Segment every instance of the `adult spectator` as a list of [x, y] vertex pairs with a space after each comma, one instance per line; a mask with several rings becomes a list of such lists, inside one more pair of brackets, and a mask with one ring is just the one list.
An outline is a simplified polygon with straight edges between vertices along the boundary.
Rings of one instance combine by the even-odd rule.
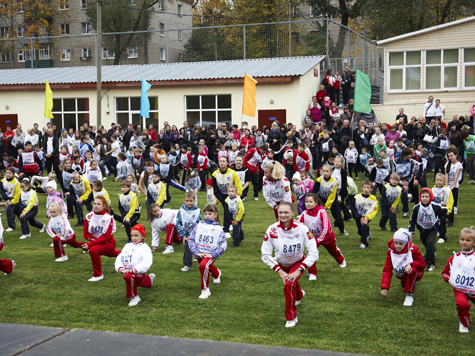
[[[269, 144], [269, 148], [275, 152], [277, 152], [280, 150], [283, 139], [287, 139], [281, 135], [280, 130], [276, 122], [273, 122], [267, 138], [267, 143]], [[277, 161], [278, 161], [280, 156], [280, 154], [275, 156], [278, 156], [273, 158]]]
[[235, 141], [239, 142], [242, 134], [240, 130], [239, 132], [238, 126], [239, 125], [235, 124], [232, 126], [233, 130], [232, 132], [234, 140], [237, 140]]
[[[58, 129], [57, 129], [56, 125], [53, 125], [52, 127], [53, 131], [53, 135], [58, 138], [58, 140], [60, 139], [61, 135], [61, 131]], [[87, 130], [85, 127], [85, 132], [87, 132]]]
[[369, 146], [369, 141], [366, 135], [367, 129], [363, 120], [361, 120], [358, 127], [354, 130], [353, 136], [353, 140], [358, 151], [359, 152], [361, 153], [361, 149], [364, 147], [368, 148]]
[[127, 151], [128, 151], [130, 146], [130, 142], [133, 136], [133, 126], [132, 124], [128, 124], [127, 129], [124, 134], [123, 137], [123, 144]]
[[334, 81], [334, 77], [332, 74], [332, 70], [331, 68], [327, 70], [325, 77], [326, 88], [325, 88], [328, 95], [326, 96], [329, 96], [331, 101], [334, 102], [335, 100], [334, 92], [333, 87]]
[[18, 150], [20, 149], [24, 149], [25, 136], [23, 134], [21, 130], [21, 128], [16, 128], [15, 133], [15, 137], [14, 135], [11, 141], [11, 142], [13, 157], [16, 158], [18, 154]]
[[315, 102], [313, 108], [310, 109], [310, 114], [312, 121], [313, 124], [317, 123], [322, 121], [322, 115], [321, 111], [320, 106], [317, 102]]
[[143, 135], [142, 134], [142, 129], [141, 125], [137, 125], [136, 131], [137, 130], [139, 132], [139, 136]]
[[240, 142], [240, 147], [246, 149], [246, 150], [250, 148], [254, 147], [254, 138], [250, 135], [250, 131], [247, 127], [244, 131], [244, 135], [241, 137]]
[[355, 86], [355, 82], [351, 82], [350, 85], [350, 89], [348, 95], [348, 99], [349, 101], [354, 100], [354, 94]]
[[339, 130], [340, 151], [343, 154], [347, 147], [348, 148], [349, 143], [352, 139], [352, 134], [350, 126], [350, 122], [348, 119], [344, 119], [342, 127]]
[[113, 124], [112, 122], [111, 127], [108, 131], [108, 135], [111, 136], [115, 133], [116, 128], [116, 124], [114, 122]]
[[424, 105], [423, 114], [423, 116], [426, 120], [426, 122], [429, 122], [436, 118], [436, 108], [435, 104], [433, 100], [433, 96], [429, 96], [428, 98], [428, 102]]
[[34, 148], [34, 146], [38, 144], [39, 146], [39, 137], [35, 129], [30, 129], [32, 130], [29, 130], [28, 134], [25, 138], [24, 144], [25, 143], [28, 141], [31, 143], [33, 148]]
[[321, 85], [320, 84], [319, 89], [316, 94], [316, 100], [320, 107], [322, 104], [324, 99], [327, 95], [327, 93], [323, 85]]
[[451, 145], [452, 145], [456, 146], [459, 150], [459, 157], [460, 155], [460, 147], [462, 146], [461, 131], [459, 130], [457, 130], [457, 126], [453, 125], [452, 125], [448, 131], [448, 137]]
[[164, 150], [167, 152], [170, 150], [170, 146], [175, 143], [176, 139], [177, 139], [177, 135], [172, 132], [171, 129], [170, 125], [165, 126], [165, 130], [161, 139], [161, 142]]
[[343, 74], [342, 79], [341, 85], [342, 83], [343, 103], [344, 105], [348, 105], [349, 99], [349, 92], [351, 88], [351, 76], [349, 70], [346, 70], [346, 68]]
[[402, 119], [404, 124], [406, 124], [408, 123], [408, 119], [406, 114], [404, 112], [404, 108], [400, 108], [399, 110], [399, 114], [396, 117], [396, 124], [402, 123], [401, 122], [400, 120]]
[[[91, 139], [94, 140], [95, 140], [97, 136], [96, 132], [94, 132], [93, 127], [94, 126], [88, 126], [87, 132], [89, 133]], [[107, 133], [108, 132], [104, 129], [100, 132], [102, 135], [106, 135]]]
[[207, 129], [207, 127], [206, 125], [202, 125], [198, 135], [198, 142], [203, 139], [205, 143], [206, 146], [210, 146], [210, 135]]
[[154, 128], [153, 124], [150, 124], [148, 128], [148, 133], [150, 137], [153, 142], [156, 142], [158, 137], [157, 138], [157, 133]]
[[453, 117], [452, 121], [450, 121], [447, 125], [447, 131], [450, 132], [451, 132], [452, 125], [453, 126], [455, 126], [457, 131], [461, 129], [461, 126], [459, 124], [459, 118], [457, 114], [454, 114]]
[[440, 118], [440, 121], [443, 122], [445, 113], [445, 108], [444, 106], [440, 104], [440, 99], [436, 99], [435, 110], [435, 116]]
[[386, 145], [390, 145], [389, 144], [390, 141], [394, 141], [394, 143], [396, 143], [398, 138], [402, 136], [399, 134], [401, 133], [397, 132], [397, 128], [396, 125], [391, 125], [390, 130], [386, 135], [385, 137]]
[[47, 130], [47, 135], [44, 139], [43, 147], [43, 151], [45, 155], [45, 167], [48, 173], [50, 174], [52, 167], [57, 177], [60, 177], [60, 173], [58, 164], [59, 148], [59, 139], [55, 136], [52, 128]]
[[226, 124], [222, 124], [221, 127], [221, 129], [218, 129], [217, 133], [218, 139], [219, 139], [221, 143], [224, 143], [226, 141], [229, 134], [229, 133], [227, 130], [227, 126]]
[[40, 129], [39, 131], [39, 127], [37, 123], [35, 123], [33, 127], [35, 131], [35, 132], [38, 136], [39, 140], [38, 144], [40, 145], [41, 148], [43, 141], [43, 133]]

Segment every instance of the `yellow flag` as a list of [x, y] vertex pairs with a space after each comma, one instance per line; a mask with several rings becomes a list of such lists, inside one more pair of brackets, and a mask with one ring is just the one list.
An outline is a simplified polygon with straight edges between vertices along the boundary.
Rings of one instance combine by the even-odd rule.
[[54, 118], [52, 113], [53, 103], [53, 93], [49, 85], [48, 81], [46, 81], [45, 96], [45, 106], [44, 117], [47, 118], [51, 119]]
[[256, 85], [258, 82], [253, 78], [247, 74], [245, 74], [244, 83], [243, 103], [242, 114], [251, 117], [255, 117], [256, 105], [255, 97], [256, 93]]

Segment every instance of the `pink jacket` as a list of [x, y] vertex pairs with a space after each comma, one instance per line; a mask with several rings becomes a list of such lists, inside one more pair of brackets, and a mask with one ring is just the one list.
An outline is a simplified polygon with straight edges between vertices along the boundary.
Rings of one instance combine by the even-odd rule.
[[388, 146], [389, 144], [389, 142], [392, 141], [396, 142], [399, 137], [401, 137], [400, 133], [398, 131], [394, 132], [390, 131], [386, 134], [385, 139], [385, 141]]
[[68, 213], [66, 204], [65, 203], [63, 199], [62, 193], [58, 192], [59, 191], [55, 191], [50, 194], [47, 193], [47, 207], [46, 205], [47, 211], [47, 217], [51, 219], [51, 216], [49, 210], [49, 205], [53, 203], [59, 203], [62, 207], [62, 209], [63, 213], [67, 214]]
[[[317, 243], [317, 247], [324, 243], [328, 243], [335, 240], [335, 236], [331, 226], [328, 214], [323, 206], [318, 206], [311, 210], [305, 210], [300, 217], [299, 222], [307, 226], [314, 236]], [[309, 223], [307, 218], [307, 223], [305, 220], [306, 215], [313, 217], [318, 217], [318, 221], [317, 226], [319, 228], [319, 232], [313, 231], [314, 229]]]

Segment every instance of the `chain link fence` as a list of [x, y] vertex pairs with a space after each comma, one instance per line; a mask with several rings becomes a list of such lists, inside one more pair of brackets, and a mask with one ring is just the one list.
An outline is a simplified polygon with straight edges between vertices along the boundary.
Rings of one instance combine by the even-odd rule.
[[96, 53], [96, 34], [74, 35], [51, 37], [0, 39], [0, 69], [93, 66], [97, 64], [97, 55], [101, 56], [103, 65], [151, 64], [163, 63], [231, 60], [319, 55], [325, 55], [326, 59], [323, 66], [322, 76], [329, 67], [341, 73], [347, 64], [352, 72], [357, 68], [369, 75], [373, 88], [374, 102], [379, 102], [378, 93], [383, 87], [383, 53], [374, 42], [330, 19], [308, 20], [262, 24], [245, 24], [225, 26], [167, 29], [139, 32], [111, 33], [103, 34], [100, 54]]

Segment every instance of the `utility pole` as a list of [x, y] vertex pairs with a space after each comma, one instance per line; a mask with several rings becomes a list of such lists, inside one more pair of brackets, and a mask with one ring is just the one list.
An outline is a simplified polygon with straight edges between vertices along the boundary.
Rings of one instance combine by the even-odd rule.
[[97, 109], [97, 118], [96, 123], [98, 128], [102, 124], [101, 119], [101, 107], [102, 93], [101, 76], [102, 54], [102, 0], [97, 0], [97, 29], [96, 52], [96, 60], [97, 66], [96, 64], [97, 74], [97, 101], [96, 105]]
[[291, 0], [289, 2], [289, 37], [289, 42], [288, 46], [289, 48], [289, 52], [288, 56], [291, 57], [291, 48], [292, 36], [291, 29], [292, 11], [292, 4]]

